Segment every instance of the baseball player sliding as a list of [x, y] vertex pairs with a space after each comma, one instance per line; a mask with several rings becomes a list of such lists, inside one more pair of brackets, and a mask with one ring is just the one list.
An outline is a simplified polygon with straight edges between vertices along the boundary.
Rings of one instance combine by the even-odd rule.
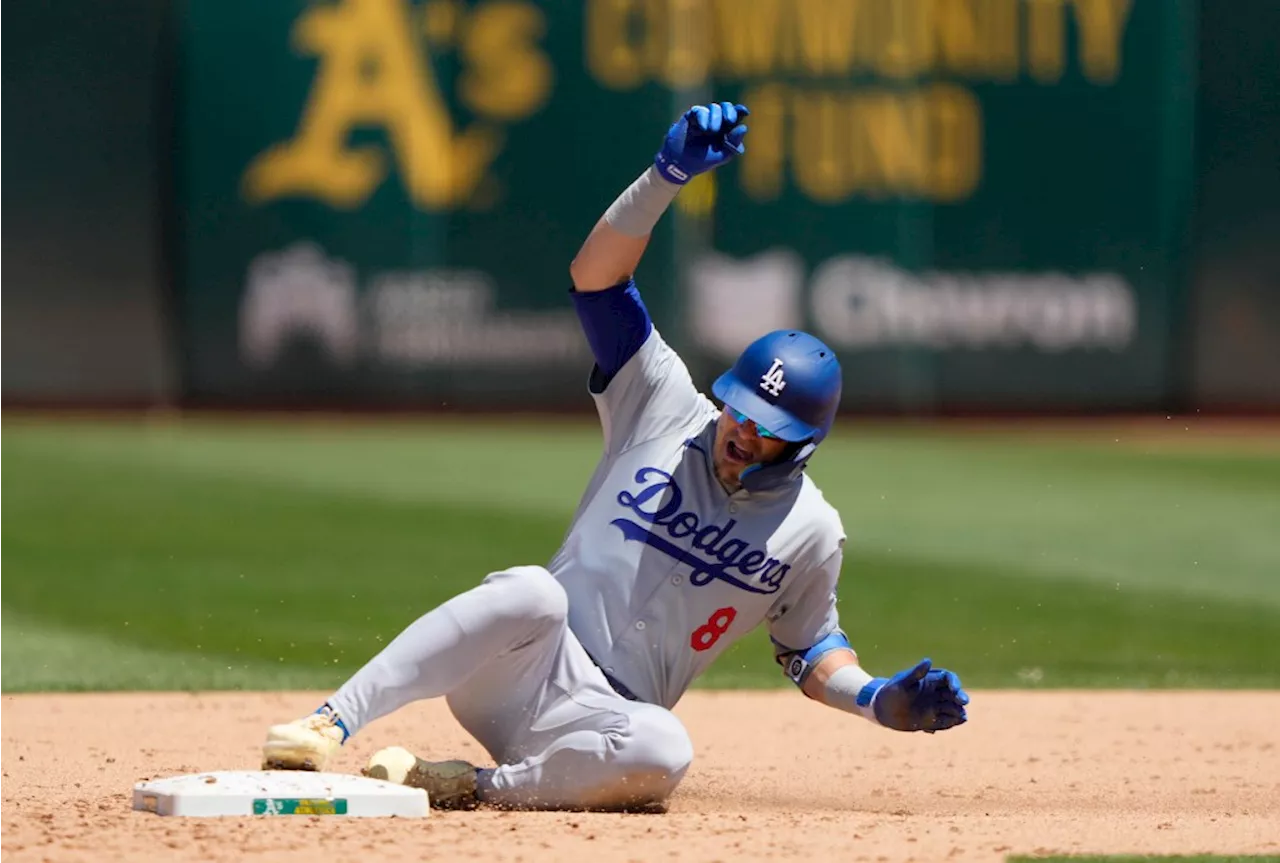
[[894, 730], [935, 732], [965, 723], [968, 697], [955, 674], [922, 662], [887, 679], [864, 671], [839, 624], [835, 598], [845, 536], [840, 518], [804, 470], [832, 426], [841, 395], [841, 369], [833, 352], [814, 336], [795, 330], [773, 331], [751, 344], [712, 387], [718, 405], [697, 391], [684, 364], [655, 329], [632, 277], [654, 227], [685, 182], [744, 153], [746, 106], [724, 103], [691, 107], [669, 129], [653, 164], [611, 204], [571, 263], [572, 298], [596, 361], [588, 382], [603, 427], [604, 449], [562, 546], [547, 566], [523, 565], [497, 572], [417, 619], [310, 716], [270, 728], [264, 747], [264, 768], [320, 770], [352, 733], [415, 700], [444, 696], [454, 716], [485, 748], [498, 766], [483, 769], [461, 761], [428, 762], [397, 746], [374, 753], [363, 773], [426, 789], [437, 808], [469, 808], [480, 802], [506, 807], [616, 809], [664, 803], [694, 758], [689, 736], [670, 708], [726, 647], [763, 622], [783, 671], [808, 697]]

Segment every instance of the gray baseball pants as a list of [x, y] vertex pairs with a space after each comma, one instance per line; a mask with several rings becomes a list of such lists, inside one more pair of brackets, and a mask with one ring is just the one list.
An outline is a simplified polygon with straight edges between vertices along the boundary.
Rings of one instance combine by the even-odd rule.
[[370, 722], [416, 700], [443, 696], [460, 724], [480, 742], [499, 766], [479, 772], [479, 797], [485, 802], [517, 808], [556, 809], [570, 808], [615, 809], [663, 802], [677, 786], [692, 760], [692, 745], [683, 724], [666, 708], [625, 699], [613, 690], [567, 625], [568, 601], [563, 587], [541, 566], [521, 566], [488, 575], [480, 585], [446, 602], [416, 620], [342, 686], [329, 701], [352, 735]]

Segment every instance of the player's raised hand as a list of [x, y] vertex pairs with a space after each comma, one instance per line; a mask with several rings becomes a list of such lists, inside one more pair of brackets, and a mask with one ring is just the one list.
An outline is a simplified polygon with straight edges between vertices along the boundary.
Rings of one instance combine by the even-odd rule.
[[957, 674], [944, 669], [932, 669], [930, 659], [926, 658], [912, 668], [900, 672], [884, 683], [874, 695], [871, 705], [876, 718], [881, 725], [901, 731], [923, 731], [930, 733], [960, 725], [967, 720], [965, 707], [969, 702], [969, 695], [963, 691]]
[[750, 114], [746, 106], [728, 102], [692, 106], [670, 127], [660, 150], [655, 157], [655, 165], [666, 180], [681, 186], [696, 175], [713, 169], [744, 153], [743, 140], [749, 128], [741, 122]]

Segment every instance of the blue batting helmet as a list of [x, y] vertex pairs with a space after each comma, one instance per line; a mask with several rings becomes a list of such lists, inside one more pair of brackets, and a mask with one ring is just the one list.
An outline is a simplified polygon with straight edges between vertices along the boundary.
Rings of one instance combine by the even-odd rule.
[[790, 442], [811, 441], [816, 444], [826, 437], [832, 426], [840, 401], [842, 382], [841, 369], [835, 353], [818, 338], [799, 330], [778, 330], [759, 338], [744, 350], [732, 367], [715, 381], [712, 388], [715, 396], [783, 440]]

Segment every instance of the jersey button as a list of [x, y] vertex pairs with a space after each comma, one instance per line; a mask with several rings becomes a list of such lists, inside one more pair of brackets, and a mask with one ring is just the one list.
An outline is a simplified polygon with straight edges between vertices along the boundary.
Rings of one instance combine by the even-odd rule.
[[645, 630], [646, 626], [645, 622], [642, 620], [635, 622], [635, 628], [638, 630]]
[[737, 504], [729, 504], [728, 511], [732, 514], [736, 513], [738, 510]]
[[677, 586], [681, 584], [683, 580], [680, 575], [676, 575], [672, 577], [671, 582], [672, 584]]

